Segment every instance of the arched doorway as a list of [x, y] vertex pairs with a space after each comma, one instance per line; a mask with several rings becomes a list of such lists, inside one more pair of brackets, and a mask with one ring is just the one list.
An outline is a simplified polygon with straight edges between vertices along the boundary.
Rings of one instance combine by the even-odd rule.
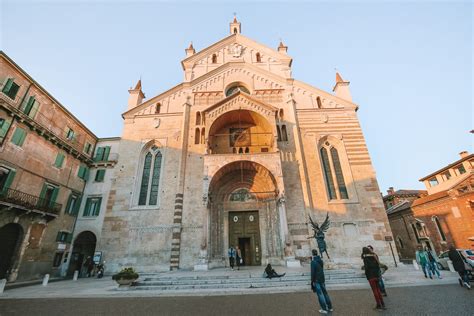
[[77, 270], [79, 271], [81, 276], [85, 276], [86, 267], [83, 266], [89, 256], [91, 261], [95, 251], [97, 239], [94, 233], [88, 231], [84, 231], [79, 234], [74, 241], [72, 253], [71, 260], [69, 267], [68, 274], [71, 275]]
[[18, 224], [14, 223], [10, 223], [0, 228], [0, 279], [6, 278], [13, 265], [18, 254], [19, 249], [23, 238], [23, 231], [22, 227]]
[[209, 189], [210, 226], [209, 237], [210, 260], [216, 264], [225, 259], [229, 245], [240, 246], [244, 260], [244, 265], [260, 265], [268, 262], [279, 263], [282, 258], [283, 250], [283, 242], [280, 231], [281, 226], [277, 200], [279, 192], [276, 181], [272, 173], [260, 163], [244, 160], [231, 162], [218, 170], [212, 178]]

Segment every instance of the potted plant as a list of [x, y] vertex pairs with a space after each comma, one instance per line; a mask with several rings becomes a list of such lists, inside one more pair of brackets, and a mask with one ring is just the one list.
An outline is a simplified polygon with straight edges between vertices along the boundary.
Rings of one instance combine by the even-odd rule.
[[119, 284], [119, 286], [125, 285], [129, 286], [138, 279], [139, 275], [132, 267], [122, 269], [119, 273], [113, 275], [112, 278], [114, 280]]

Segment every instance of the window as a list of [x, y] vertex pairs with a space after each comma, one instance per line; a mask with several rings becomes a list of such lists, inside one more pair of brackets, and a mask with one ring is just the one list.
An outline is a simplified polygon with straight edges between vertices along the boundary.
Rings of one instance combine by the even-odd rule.
[[317, 102], [317, 106], [318, 108], [322, 108], [322, 103], [320, 97], [318, 96], [316, 100]]
[[84, 165], [80, 165], [78, 171], [78, 177], [86, 181], [88, 180], [89, 173], [89, 169], [85, 166]]
[[98, 147], [94, 159], [95, 162], [108, 161], [109, 156], [111, 147], [110, 146], [107, 146], [103, 147]]
[[10, 169], [2, 166], [0, 166], [0, 194], [4, 194], [8, 189], [13, 181], [14, 177], [15, 177], [16, 171]]
[[447, 171], [442, 174], [446, 180], [449, 180], [451, 178], [451, 174], [449, 170]]
[[159, 114], [161, 110], [161, 103], [157, 103], [155, 106], [155, 114]]
[[202, 128], [201, 131], [201, 144], [204, 144], [205, 142], [205, 128]]
[[218, 55], [214, 54], [212, 56], [212, 63], [215, 64], [217, 63], [217, 56]]
[[62, 168], [65, 156], [63, 153], [58, 153], [55, 160], [54, 165], [54, 166], [58, 168]]
[[439, 234], [441, 238], [442, 241], [446, 241], [447, 240], [441, 225], [438, 217], [437, 216], [433, 216], [432, 219], [436, 226]]
[[103, 182], [104, 180], [106, 170], [104, 169], [98, 169], [96, 172], [95, 181], [98, 182]]
[[415, 224], [413, 224], [411, 225], [416, 238], [417, 242], [420, 243], [420, 239], [419, 236], [418, 231]]
[[327, 140], [320, 150], [321, 159], [324, 176], [328, 193], [329, 200], [338, 199], [347, 199], [349, 198], [347, 189], [342, 169], [338, 152], [336, 148], [331, 145]]
[[4, 86], [2, 90], [2, 92], [10, 98], [12, 99], [16, 99], [15, 98], [19, 89], [19, 85], [14, 82], [14, 79], [10, 78], [9, 78]]
[[457, 166], [456, 168], [458, 171], [460, 175], [466, 173], [466, 170], [464, 166], [462, 165]]
[[27, 134], [25, 130], [19, 127], [18, 126], [15, 130], [11, 139], [11, 142], [16, 145], [20, 147], [22, 147], [23, 144], [25, 140]]
[[195, 144], [199, 144], [200, 142], [200, 130], [201, 129], [197, 128], [195, 130]]
[[59, 187], [49, 183], [45, 183], [40, 194], [39, 201], [39, 206], [46, 207], [52, 207], [56, 202], [57, 197], [59, 192]]
[[249, 90], [245, 87], [241, 85], [236, 85], [227, 89], [225, 95], [226, 93], [226, 97], [227, 97], [239, 91], [242, 91], [248, 94], [250, 94]]
[[12, 120], [9, 120], [4, 118], [0, 118], [0, 143], [2, 143], [5, 137], [9, 130]]
[[277, 124], [277, 140], [278, 142], [282, 141], [281, 133], [280, 128], [279, 124], [278, 126]]
[[159, 192], [159, 185], [161, 170], [162, 159], [162, 155], [157, 146], [152, 146], [145, 156], [143, 167], [142, 177], [141, 181], [138, 205], [157, 205]]
[[80, 207], [81, 202], [81, 198], [79, 194], [73, 193], [71, 193], [69, 197], [66, 205], [65, 212], [67, 214], [73, 215], [77, 215]]
[[59, 231], [56, 238], [56, 242], [61, 242], [70, 243], [72, 238], [72, 234], [68, 232], [60, 231]]
[[53, 260], [53, 267], [59, 267], [61, 264], [62, 258], [64, 253], [62, 252], [56, 252]]
[[84, 151], [85, 153], [90, 154], [90, 153], [92, 146], [90, 143], [86, 142], [84, 147]]
[[261, 57], [260, 53], [256, 53], [256, 59], [257, 63], [260, 63], [261, 61]]
[[428, 181], [430, 185], [430, 187], [433, 187], [439, 184], [437, 179], [436, 178], [432, 178], [428, 180]]
[[100, 212], [101, 200], [103, 199], [100, 197], [91, 197], [87, 198], [83, 214], [84, 217], [94, 216], [98, 216]]
[[70, 128], [68, 128], [66, 134], [66, 138], [69, 140], [73, 140], [75, 136], [75, 132]]
[[282, 141], [288, 141], [288, 136], [286, 128], [286, 125], [282, 125], [281, 128], [281, 137]]
[[21, 108], [22, 111], [27, 115], [32, 118], [34, 118], [36, 113], [38, 110], [39, 104], [36, 100], [34, 96], [30, 96], [23, 104]]
[[198, 125], [196, 126], [201, 125], [201, 114], [202, 113], [198, 112], [196, 114], [196, 123], [194, 124]]
[[404, 244], [401, 238], [402, 237], [397, 237], [397, 241], [400, 249], [404, 249]]

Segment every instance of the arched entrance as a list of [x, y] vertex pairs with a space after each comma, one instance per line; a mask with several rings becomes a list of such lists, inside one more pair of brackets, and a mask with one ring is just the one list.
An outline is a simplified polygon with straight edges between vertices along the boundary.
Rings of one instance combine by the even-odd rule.
[[22, 227], [18, 224], [14, 223], [10, 223], [0, 228], [0, 279], [6, 278], [13, 265], [18, 254], [19, 249], [23, 238], [23, 231]]
[[80, 276], [85, 276], [85, 272], [87, 269], [84, 265], [89, 256], [91, 261], [95, 252], [96, 244], [97, 240], [95, 234], [89, 231], [84, 231], [79, 234], [74, 241], [71, 260], [69, 267], [68, 274], [71, 275], [77, 270], [80, 271]]
[[250, 161], [235, 161], [220, 168], [212, 178], [209, 189], [210, 226], [209, 237], [210, 261], [217, 265], [220, 260], [222, 265], [226, 259], [227, 250], [230, 245], [240, 247], [244, 261], [244, 265], [260, 265], [268, 262], [279, 263], [282, 258], [283, 250], [283, 243], [280, 232], [280, 214], [277, 201], [278, 187], [273, 174], [266, 168], [260, 164]]

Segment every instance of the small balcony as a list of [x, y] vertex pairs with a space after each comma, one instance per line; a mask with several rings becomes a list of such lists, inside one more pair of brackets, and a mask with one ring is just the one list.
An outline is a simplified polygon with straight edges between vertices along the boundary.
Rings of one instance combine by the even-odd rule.
[[7, 208], [27, 212], [34, 212], [44, 216], [50, 219], [56, 218], [60, 213], [63, 204], [56, 203], [47, 200], [24, 192], [12, 189], [6, 189], [0, 192], [0, 205], [6, 206]]
[[97, 158], [99, 157], [94, 157], [93, 161], [93, 165], [97, 167], [104, 166], [111, 166], [115, 165], [118, 161], [119, 157], [119, 154], [117, 153], [111, 153], [103, 157]]

